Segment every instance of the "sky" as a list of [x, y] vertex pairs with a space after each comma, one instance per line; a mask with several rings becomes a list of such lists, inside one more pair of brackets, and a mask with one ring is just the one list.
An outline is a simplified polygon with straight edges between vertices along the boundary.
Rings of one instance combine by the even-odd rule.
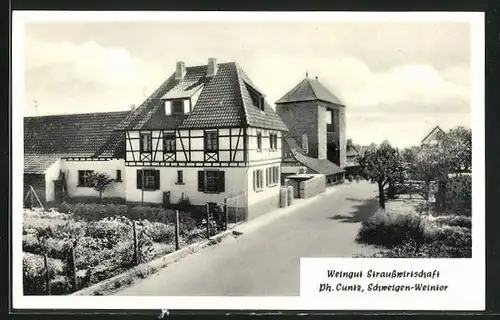
[[346, 106], [346, 123], [347, 137], [357, 144], [378, 143], [386, 139], [394, 145], [401, 147], [418, 144], [434, 126], [439, 125], [445, 130], [461, 125], [470, 127], [470, 27], [468, 23], [450, 22], [199, 22], [32, 22], [25, 24], [24, 45], [24, 116], [129, 110], [132, 104], [138, 105], [174, 72], [176, 61], [184, 61], [187, 66], [206, 64], [210, 56], [221, 62], [236, 61], [263, 92], [271, 105], [305, 77], [315, 77], [341, 99]]

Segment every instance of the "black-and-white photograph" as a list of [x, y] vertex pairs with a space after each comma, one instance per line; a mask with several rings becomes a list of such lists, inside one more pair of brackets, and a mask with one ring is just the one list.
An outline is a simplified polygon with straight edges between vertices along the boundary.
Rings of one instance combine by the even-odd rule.
[[472, 222], [479, 213], [472, 206], [472, 139], [473, 118], [471, 24], [465, 21], [371, 20], [222, 20], [140, 20], [44, 19], [25, 21], [20, 36], [22, 79], [18, 109], [23, 119], [23, 156], [22, 225], [22, 296], [62, 296], [283, 297], [300, 295], [300, 258], [350, 258], [357, 259], [388, 258], [437, 259], [472, 258]]

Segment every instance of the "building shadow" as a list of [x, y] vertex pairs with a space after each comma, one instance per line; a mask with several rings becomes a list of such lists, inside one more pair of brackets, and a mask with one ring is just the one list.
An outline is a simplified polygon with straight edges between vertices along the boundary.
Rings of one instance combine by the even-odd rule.
[[375, 199], [367, 199], [359, 201], [359, 203], [353, 206], [354, 210], [346, 214], [338, 214], [327, 218], [333, 220], [337, 220], [341, 222], [348, 223], [358, 223], [367, 220], [375, 214], [378, 208], [378, 201]]

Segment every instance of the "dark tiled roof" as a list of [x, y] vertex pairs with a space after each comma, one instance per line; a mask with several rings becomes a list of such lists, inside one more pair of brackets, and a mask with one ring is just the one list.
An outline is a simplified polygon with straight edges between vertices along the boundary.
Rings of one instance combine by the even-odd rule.
[[53, 164], [62, 157], [61, 155], [55, 154], [34, 154], [24, 153], [24, 174], [42, 174]]
[[335, 104], [336, 105], [344, 106], [344, 104], [332, 93], [317, 80], [314, 80], [309, 78], [305, 78], [275, 103], [280, 104], [297, 102], [310, 101], [318, 100]]
[[301, 149], [293, 138], [287, 138], [283, 139], [297, 161], [312, 170], [318, 173], [328, 175], [340, 173], [344, 171], [339, 166], [332, 162], [326, 159], [319, 159], [310, 157], [304, 154], [303, 150]]
[[[121, 132], [115, 132], [115, 128], [124, 121], [126, 121], [130, 113], [129, 111], [123, 112], [114, 112], [45, 116], [24, 118], [24, 144], [25, 162], [45, 154], [44, 159], [52, 159], [55, 154], [58, 158], [66, 156], [95, 157], [115, 157], [119, 158], [124, 157], [124, 138]], [[29, 153], [30, 157], [26, 158]]]
[[[138, 109], [134, 118], [125, 128], [129, 130], [152, 129], [175, 129], [235, 127], [248, 125], [258, 127], [286, 131], [287, 129], [281, 119], [267, 103], [263, 112], [253, 105], [250, 95], [246, 87], [247, 84], [255, 87], [240, 67], [235, 62], [229, 63], [219, 63], [216, 75], [212, 78], [206, 78], [206, 66], [187, 67], [185, 77], [181, 80], [175, 80], [173, 75], [166, 80]], [[200, 88], [202, 90], [198, 99], [190, 114], [185, 116], [166, 116], [161, 98], [177, 98], [189, 96]]]

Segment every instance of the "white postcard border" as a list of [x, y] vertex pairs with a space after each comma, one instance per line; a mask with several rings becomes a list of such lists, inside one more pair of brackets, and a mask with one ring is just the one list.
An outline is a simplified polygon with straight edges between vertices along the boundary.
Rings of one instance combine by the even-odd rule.
[[[471, 76], [472, 91], [471, 98], [473, 164], [473, 197], [472, 234], [473, 258], [469, 259], [477, 271], [474, 275], [478, 283], [473, 292], [463, 293], [469, 295], [479, 295], [485, 299], [485, 165], [484, 108], [485, 104], [484, 13], [472, 12], [451, 13], [447, 12], [318, 12], [129, 12], [122, 11], [112, 12], [96, 12], [14, 11], [12, 17], [12, 140], [12, 211], [12, 286], [12, 304], [15, 309], [196, 309], [250, 309], [273, 310], [305, 310], [309, 309], [326, 310], [332, 309], [331, 305], [319, 305], [314, 301], [297, 297], [124, 297], [102, 296], [97, 297], [73, 296], [22, 296], [22, 210], [23, 136], [23, 49], [24, 23], [36, 21], [165, 21], [306, 21], [356, 21], [360, 22], [375, 21], [428, 21], [467, 22], [471, 23]], [[415, 300], [413, 310], [425, 310], [425, 304]], [[359, 306], [359, 310], [367, 309], [376, 310], [378, 305], [374, 304], [370, 306]], [[393, 310], [405, 310], [394, 304]], [[417, 259], [409, 259], [407, 264], [412, 264]], [[436, 261], [435, 267], [440, 268], [441, 262]], [[456, 265], [460, 266], [461, 262], [456, 260]], [[455, 310], [461, 310], [458, 304]], [[334, 309], [344, 309], [340, 306]]]

